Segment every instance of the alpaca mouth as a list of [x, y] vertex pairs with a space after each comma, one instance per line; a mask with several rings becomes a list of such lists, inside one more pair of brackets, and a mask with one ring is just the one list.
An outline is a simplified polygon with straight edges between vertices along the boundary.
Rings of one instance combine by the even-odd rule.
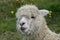
[[30, 35], [31, 33], [29, 29], [24, 30], [22, 32], [26, 35]]
[[26, 29], [22, 28], [21, 29], [22, 32], [27, 33], [28, 31], [27, 27]]

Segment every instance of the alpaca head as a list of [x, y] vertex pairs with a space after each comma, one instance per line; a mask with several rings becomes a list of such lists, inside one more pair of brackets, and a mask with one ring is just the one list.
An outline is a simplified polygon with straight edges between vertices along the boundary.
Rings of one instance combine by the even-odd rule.
[[[32, 5], [26, 5], [21, 7], [17, 10], [16, 14], [17, 22], [17, 29], [21, 34], [25, 34], [29, 35], [29, 34], [34, 32], [34, 31], [38, 30], [39, 26], [40, 24], [41, 26], [40, 22], [41, 22], [43, 17], [49, 13], [49, 11], [47, 10], [38, 10], [38, 8], [36, 6]], [[41, 17], [42, 17], [42, 18], [41, 19]]]

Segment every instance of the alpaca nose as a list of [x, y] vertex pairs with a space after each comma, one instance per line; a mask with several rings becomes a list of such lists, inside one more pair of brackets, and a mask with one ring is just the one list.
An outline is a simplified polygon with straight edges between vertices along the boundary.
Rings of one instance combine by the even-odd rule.
[[26, 23], [22, 22], [24, 23], [20, 23], [21, 27], [21, 29], [23, 32], [26, 28], [22, 26]]
[[22, 26], [26, 23], [20, 23], [21, 27]]

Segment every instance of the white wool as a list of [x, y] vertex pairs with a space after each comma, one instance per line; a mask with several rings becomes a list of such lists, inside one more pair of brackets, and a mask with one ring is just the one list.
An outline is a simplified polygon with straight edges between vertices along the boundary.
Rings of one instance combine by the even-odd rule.
[[[24, 13], [22, 10], [26, 11], [25, 10], [27, 10], [30, 11], [29, 9], [35, 10], [35, 9], [38, 10], [37, 7], [35, 7], [35, 5], [25, 5], [25, 6], [19, 8], [16, 13], [16, 18], [19, 18], [21, 14], [20, 14], [20, 11], [23, 13]], [[25, 13], [28, 13], [28, 12], [25, 12]], [[26, 9], [24, 10], [24, 9]], [[17, 15], [19, 15], [17, 16]]]
[[[48, 28], [44, 17], [45, 16], [50, 12], [47, 10], [38, 10], [38, 8], [36, 6], [32, 5], [25, 5], [21, 7], [17, 10], [16, 14], [16, 18], [18, 18], [17, 25], [18, 27], [18, 23], [21, 16], [22, 15], [25, 17], [24, 15], [29, 16], [27, 18], [29, 19], [27, 20], [31, 20], [28, 18], [29, 17], [31, 17], [31, 13], [32, 15], [33, 13], [36, 18], [37, 19], [33, 19], [31, 23], [30, 21], [31, 25], [28, 25], [33, 27], [29, 29], [31, 29], [33, 30], [32, 31], [30, 35], [25, 35], [27, 34], [23, 35], [20, 33], [23, 37], [24, 39], [22, 40], [60, 40], [60, 35], [53, 32]], [[20, 32], [19, 28], [18, 30], [17, 28], [18, 32]], [[28, 33], [30, 33], [29, 30]], [[28, 24], [29, 24], [29, 23], [28, 22]], [[36, 26], [36, 27], [35, 28], [35, 26]], [[33, 28], [34, 29], [32, 29], [32, 28]]]

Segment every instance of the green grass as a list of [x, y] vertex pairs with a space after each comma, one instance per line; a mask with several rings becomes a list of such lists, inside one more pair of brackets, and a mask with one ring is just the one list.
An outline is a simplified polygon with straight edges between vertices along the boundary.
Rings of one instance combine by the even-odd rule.
[[10, 19], [5, 19], [1, 21], [0, 26], [0, 40], [22, 40], [22, 37], [19, 36], [16, 30], [16, 19], [14, 18], [8, 18]]
[[9, 18], [11, 19], [6, 19], [2, 20], [2, 22], [0, 24], [0, 32], [1, 30], [0, 34], [1, 32], [10, 31], [15, 32], [16, 30], [16, 23], [15, 18]]
[[22, 40], [22, 37], [21, 37], [15, 32], [6, 31], [6, 32], [0, 35], [0, 40]]
[[[60, 33], [60, 16], [50, 19], [47, 19], [47, 22], [48, 26], [53, 32]], [[49, 21], [50, 21], [50, 22], [49, 23]]]

